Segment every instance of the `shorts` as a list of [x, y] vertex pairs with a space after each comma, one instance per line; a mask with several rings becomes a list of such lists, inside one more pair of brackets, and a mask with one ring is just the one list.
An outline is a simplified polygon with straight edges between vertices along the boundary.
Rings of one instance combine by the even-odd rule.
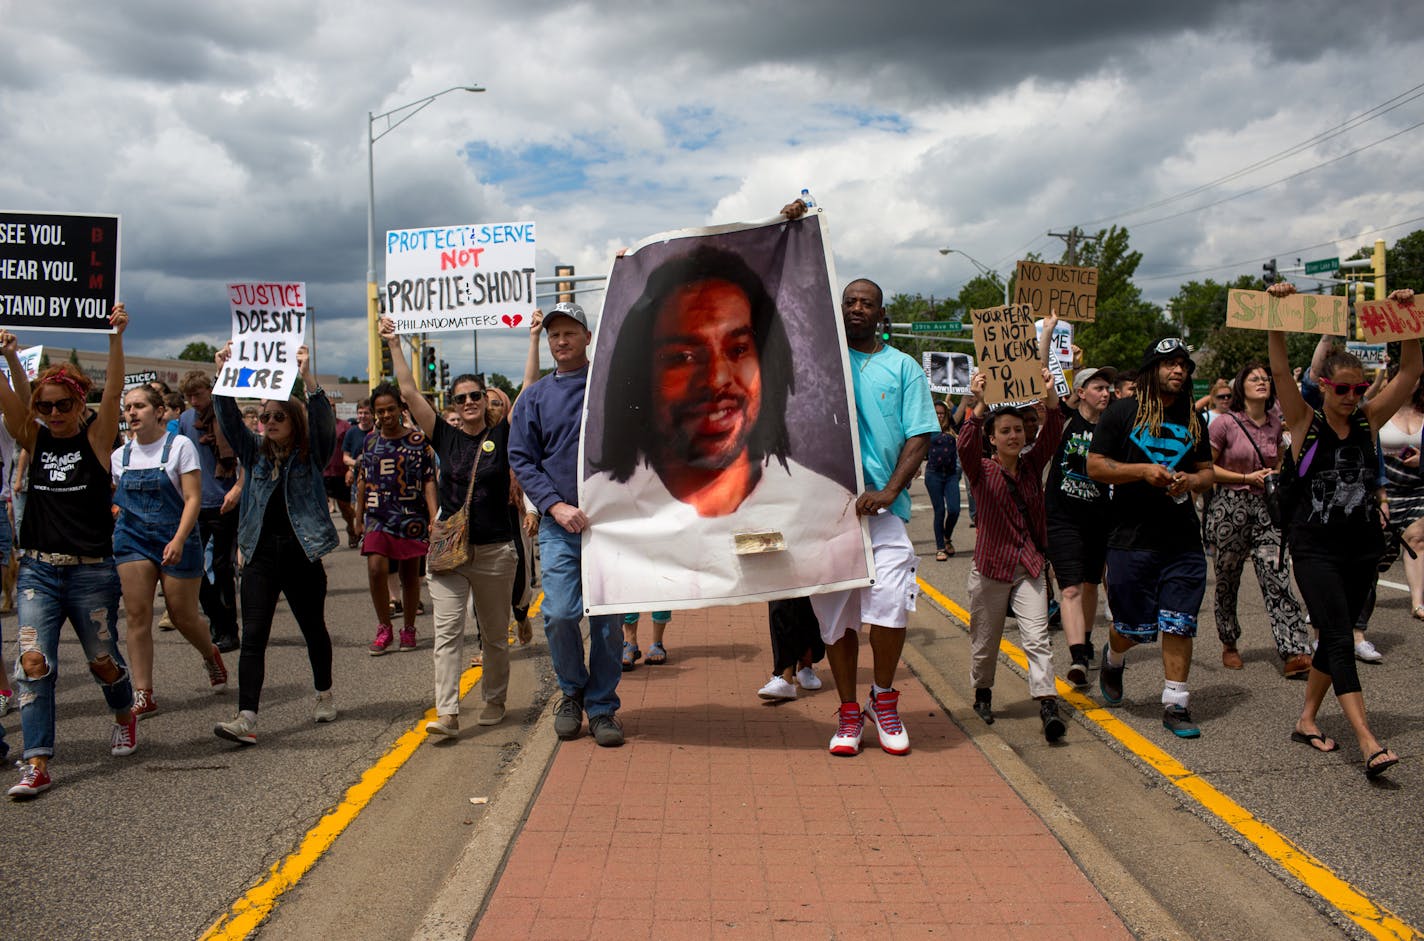
[[125, 526], [122, 522], [115, 526], [113, 536], [114, 561], [116, 565], [130, 562], [147, 561], [159, 567], [162, 574], [171, 577], [183, 579], [196, 579], [204, 574], [204, 553], [196, 528], [185, 542], [180, 560], [174, 565], [162, 565], [163, 551], [170, 539], [162, 537], [155, 529]]
[[380, 555], [392, 560], [402, 560], [425, 557], [428, 552], [428, 543], [424, 540], [404, 538], [377, 531], [368, 531], [363, 536], [360, 550], [362, 555]]
[[1197, 617], [1205, 594], [1207, 571], [1205, 556], [1202, 549], [1195, 547], [1175, 553], [1109, 548], [1107, 553], [1108, 573], [1107, 595], [1113, 618], [1113, 629], [1123, 636], [1141, 643], [1155, 643], [1158, 633], [1194, 638], [1197, 631]]
[[347, 485], [343, 476], [324, 476], [323, 479], [326, 496], [340, 503], [353, 503], [351, 488]]
[[810, 600], [819, 623], [823, 642], [828, 645], [836, 643], [849, 631], [858, 631], [862, 624], [899, 629], [906, 627], [909, 613], [915, 610], [918, 591], [916, 576], [918, 558], [903, 521], [887, 510], [869, 518], [869, 533], [872, 545], [875, 571], [874, 583], [869, 587], [812, 595]]
[[1060, 590], [1083, 584], [1099, 584], [1103, 579], [1106, 561], [1109, 530], [1105, 520], [1096, 522], [1065, 516], [1049, 516], [1047, 523], [1047, 553]]

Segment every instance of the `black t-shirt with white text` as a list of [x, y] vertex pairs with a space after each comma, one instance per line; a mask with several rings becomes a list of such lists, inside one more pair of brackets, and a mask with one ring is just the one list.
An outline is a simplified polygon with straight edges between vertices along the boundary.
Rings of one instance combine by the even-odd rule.
[[1065, 423], [1062, 439], [1058, 452], [1050, 465], [1045, 495], [1047, 512], [1050, 517], [1066, 518], [1075, 522], [1098, 523], [1105, 529], [1107, 523], [1109, 500], [1109, 486], [1094, 480], [1087, 473], [1087, 456], [1097, 425], [1083, 417], [1077, 409], [1064, 407]]
[[[1197, 441], [1190, 436], [1191, 403], [1189, 395], [1182, 394], [1165, 411], [1159, 433], [1154, 435], [1147, 427], [1136, 427], [1141, 398], [1121, 399], [1111, 404], [1099, 420], [1089, 449], [1091, 453], [1102, 455], [1124, 464], [1156, 463], [1172, 471], [1191, 473], [1212, 460], [1205, 426], [1199, 424]], [[1141, 480], [1112, 486], [1112, 528], [1108, 543], [1111, 548], [1155, 551], [1173, 553], [1201, 548], [1200, 528], [1193, 500], [1175, 501], [1166, 490]]]

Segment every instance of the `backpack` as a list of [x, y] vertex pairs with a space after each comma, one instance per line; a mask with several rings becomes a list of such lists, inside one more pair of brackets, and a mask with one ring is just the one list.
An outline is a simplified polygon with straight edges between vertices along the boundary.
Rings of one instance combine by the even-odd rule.
[[[1282, 533], [1281, 546], [1282, 559], [1289, 540], [1289, 532], [1295, 518], [1299, 503], [1306, 494], [1305, 478], [1308, 474], [1319, 442], [1320, 429], [1327, 424], [1323, 411], [1316, 409], [1301, 446], [1299, 462], [1293, 456], [1294, 448], [1286, 448], [1283, 457], [1277, 490]], [[1361, 430], [1367, 438], [1373, 439], [1374, 435], [1362, 410], [1357, 408], [1348, 418], [1352, 431]], [[1372, 472], [1377, 477], [1379, 457], [1376, 450]]]

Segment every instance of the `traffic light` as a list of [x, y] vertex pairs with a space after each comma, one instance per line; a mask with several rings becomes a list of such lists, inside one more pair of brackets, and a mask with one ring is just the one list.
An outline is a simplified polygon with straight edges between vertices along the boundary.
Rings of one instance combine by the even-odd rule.
[[1281, 281], [1277, 266], [1277, 260], [1273, 258], [1262, 266], [1263, 270], [1263, 281], [1268, 286]]
[[439, 388], [444, 389], [449, 389], [449, 363], [443, 359], [439, 361], [439, 368], [438, 372], [439, 378]]
[[380, 378], [390, 377], [394, 375], [392, 356], [389, 345], [385, 341], [378, 338], [381, 352], [381, 369]]
[[891, 338], [891, 323], [888, 318], [881, 321], [879, 326], [880, 328], [879, 332], [881, 341], [888, 344]]
[[425, 388], [434, 390], [437, 368], [435, 352], [433, 347], [427, 344], [422, 346], [421, 361], [425, 378]]

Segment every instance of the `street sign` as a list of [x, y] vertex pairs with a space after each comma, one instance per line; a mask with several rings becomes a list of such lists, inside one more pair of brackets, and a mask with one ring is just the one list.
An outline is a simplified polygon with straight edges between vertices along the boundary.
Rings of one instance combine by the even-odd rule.
[[910, 323], [911, 332], [915, 334], [928, 333], [954, 333], [963, 331], [964, 325], [961, 321], [922, 321]]
[[1334, 273], [1339, 267], [1339, 257], [1306, 262], [1304, 266], [1304, 274], [1309, 275]]

